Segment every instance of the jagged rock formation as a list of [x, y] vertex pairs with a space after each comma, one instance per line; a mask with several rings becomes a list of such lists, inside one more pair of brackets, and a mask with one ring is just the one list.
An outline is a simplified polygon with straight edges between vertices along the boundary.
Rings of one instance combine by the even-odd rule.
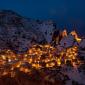
[[66, 48], [70, 47], [74, 45], [75, 40], [74, 36], [73, 36], [69, 34], [68, 36], [62, 38], [60, 42], [60, 45]]

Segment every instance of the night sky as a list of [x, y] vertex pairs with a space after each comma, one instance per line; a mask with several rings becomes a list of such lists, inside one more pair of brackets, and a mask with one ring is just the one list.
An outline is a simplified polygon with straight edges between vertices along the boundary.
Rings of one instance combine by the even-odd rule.
[[63, 28], [65, 26], [69, 27], [68, 28], [68, 30], [72, 30], [73, 24], [76, 24], [78, 28], [77, 29], [79, 33], [80, 31], [80, 34], [84, 34], [85, 36], [85, 0], [0, 0], [0, 8], [1, 10], [4, 9], [12, 10], [22, 15], [23, 16], [34, 19], [41, 19], [45, 20], [47, 19], [51, 19], [56, 21], [58, 29], [59, 28]]

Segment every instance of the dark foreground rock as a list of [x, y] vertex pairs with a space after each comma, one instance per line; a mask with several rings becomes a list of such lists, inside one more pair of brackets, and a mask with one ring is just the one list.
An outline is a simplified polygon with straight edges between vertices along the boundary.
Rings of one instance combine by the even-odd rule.
[[0, 80], [0, 85], [63, 85], [65, 84], [61, 81], [56, 79], [56, 81], [55, 82], [47, 80], [45, 78], [46, 75], [42, 73], [40, 73], [36, 71], [34, 72], [30, 75], [31, 74], [28, 75], [22, 72], [18, 72], [16, 76], [15, 77], [5, 76], [1, 77]]

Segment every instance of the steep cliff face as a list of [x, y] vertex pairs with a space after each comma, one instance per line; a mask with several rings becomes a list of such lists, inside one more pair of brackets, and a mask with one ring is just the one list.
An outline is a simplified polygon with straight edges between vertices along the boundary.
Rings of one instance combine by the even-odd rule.
[[69, 35], [66, 37], [62, 38], [61, 42], [60, 40], [60, 45], [66, 48], [73, 46], [74, 44], [75, 39], [74, 36], [70, 35]]
[[52, 33], [51, 33], [54, 28], [53, 23], [49, 21], [42, 21], [29, 19], [25, 18], [14, 12], [9, 10], [3, 10], [1, 11], [0, 12], [0, 45], [1, 43], [0, 49], [1, 49], [5, 48], [4, 49], [8, 48], [12, 49], [16, 52], [24, 52], [34, 43], [40, 43], [51, 42]]

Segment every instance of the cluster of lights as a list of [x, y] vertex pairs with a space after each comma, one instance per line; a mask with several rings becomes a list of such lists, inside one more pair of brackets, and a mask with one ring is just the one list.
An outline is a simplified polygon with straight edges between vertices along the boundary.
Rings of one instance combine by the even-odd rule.
[[54, 68], [58, 66], [61, 66], [62, 64], [66, 64], [66, 61], [69, 60], [72, 62], [70, 63], [74, 63], [77, 58], [76, 59], [78, 47], [73, 46], [73, 47], [68, 48], [64, 49], [59, 53], [58, 54], [58, 49], [54, 47], [49, 44], [45, 44], [47, 45], [33, 45], [33, 47], [29, 49], [26, 53], [22, 54], [16, 54], [14, 53], [10, 50], [5, 50], [0, 52], [0, 76], [8, 75], [8, 74], [12, 76], [10, 77], [13, 77], [17, 74], [15, 73], [17, 68], [18, 70], [26, 73], [31, 73], [32, 69], [36, 69], [38, 70], [44, 68]]
[[78, 47], [74, 46], [73, 47], [67, 48], [62, 51], [61, 50], [60, 56], [61, 62], [65, 64], [66, 64], [67, 61], [70, 61], [72, 65], [75, 63], [79, 63], [78, 57], [77, 59], [78, 53], [77, 54], [78, 50]]

